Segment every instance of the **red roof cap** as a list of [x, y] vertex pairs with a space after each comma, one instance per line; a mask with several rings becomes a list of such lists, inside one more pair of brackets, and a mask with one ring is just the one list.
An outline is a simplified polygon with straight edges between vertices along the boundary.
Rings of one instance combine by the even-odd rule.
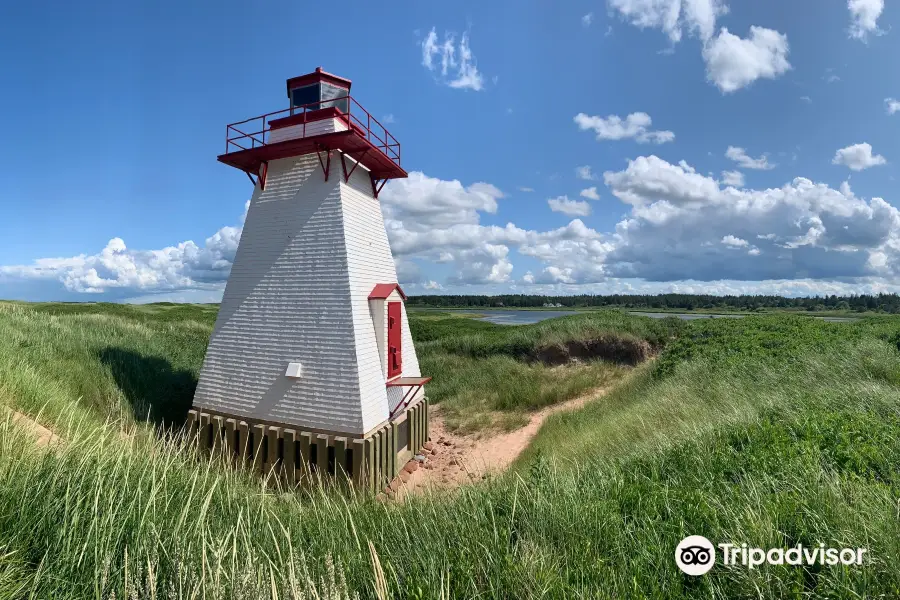
[[369, 300], [376, 299], [386, 299], [396, 289], [404, 301], [408, 298], [400, 287], [398, 283], [379, 283], [381, 284], [376, 284], [372, 291], [368, 297]]
[[349, 90], [351, 86], [351, 80], [323, 71], [321, 67], [317, 67], [315, 71], [310, 73], [287, 80], [287, 92], [290, 97], [290, 91], [295, 88], [319, 82], [326, 82], [337, 86]]

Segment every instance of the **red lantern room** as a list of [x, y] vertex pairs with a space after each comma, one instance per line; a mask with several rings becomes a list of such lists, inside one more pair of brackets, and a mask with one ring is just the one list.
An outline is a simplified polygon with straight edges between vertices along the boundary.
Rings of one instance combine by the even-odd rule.
[[[407, 177], [407, 172], [401, 167], [399, 142], [366, 110], [350, 95], [351, 81], [324, 71], [319, 66], [314, 72], [287, 80], [288, 108], [231, 124], [226, 127], [226, 152], [218, 157], [218, 161], [246, 172], [255, 185], [257, 181], [264, 188], [268, 161], [317, 152], [326, 181], [330, 170], [331, 151], [340, 150], [344, 176], [348, 180], [358, 162], [368, 169], [372, 185], [373, 194], [377, 197], [387, 180]], [[348, 165], [344, 156], [354, 159]]]

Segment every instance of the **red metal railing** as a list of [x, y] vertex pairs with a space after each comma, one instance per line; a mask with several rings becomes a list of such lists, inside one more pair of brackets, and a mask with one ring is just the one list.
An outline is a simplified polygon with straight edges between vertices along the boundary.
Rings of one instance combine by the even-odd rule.
[[[225, 154], [267, 145], [270, 132], [272, 131], [271, 121], [289, 116], [312, 112], [325, 108], [334, 108], [334, 116], [324, 118], [334, 118], [346, 123], [348, 130], [354, 130], [400, 167], [400, 144], [387, 130], [384, 126], [367, 111], [351, 96], [347, 95], [274, 112], [227, 125]], [[306, 137], [306, 123], [316, 123], [319, 119], [308, 120], [303, 119], [302, 126], [302, 137]], [[341, 103], [346, 104], [346, 112], [336, 107]]]

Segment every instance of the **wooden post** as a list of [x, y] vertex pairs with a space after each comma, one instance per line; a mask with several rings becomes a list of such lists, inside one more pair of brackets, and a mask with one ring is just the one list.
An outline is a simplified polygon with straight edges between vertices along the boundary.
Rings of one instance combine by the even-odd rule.
[[430, 439], [430, 405], [428, 399], [423, 397], [422, 403], [423, 407], [423, 415], [425, 423], [425, 442], [428, 442]]
[[422, 453], [422, 447], [425, 443], [425, 440], [422, 439], [422, 404], [416, 404], [416, 454]]
[[374, 492], [381, 491], [376, 488], [376, 470], [377, 444], [374, 436], [370, 436], [366, 441], [366, 483], [368, 488]]
[[420, 443], [419, 450], [421, 451], [427, 439], [427, 427], [426, 408], [425, 403], [421, 402], [418, 404], [419, 420], [419, 437]]
[[313, 443], [311, 434], [307, 432], [301, 432], [300, 439], [301, 464], [297, 465], [297, 469], [299, 470], [299, 477], [305, 481], [308, 481], [311, 471], [310, 458], [312, 442]]
[[216, 415], [212, 417], [211, 421], [212, 429], [212, 438], [211, 451], [221, 451], [222, 445], [222, 439], [224, 431], [224, 417]]
[[319, 434], [316, 439], [317, 447], [317, 468], [320, 479], [325, 480], [328, 474], [328, 448], [329, 436], [323, 434]]
[[366, 455], [367, 450], [366, 445], [369, 440], [359, 439], [355, 439], [352, 443], [353, 453], [352, 476], [354, 482], [358, 489], [363, 489], [365, 485]]
[[384, 469], [385, 473], [384, 477], [386, 486], [393, 478], [393, 464], [395, 461], [393, 459], [395, 455], [392, 451], [393, 445], [393, 429], [389, 424], [384, 427], [385, 438]]
[[398, 461], [398, 451], [399, 427], [397, 422], [393, 422], [390, 424], [391, 430], [391, 437], [392, 441], [391, 448], [391, 477], [394, 478], [399, 474]]
[[188, 413], [186, 425], [186, 435], [191, 442], [194, 442], [193, 437], [196, 435], [199, 424], [199, 416], [196, 410], [190, 409]]
[[386, 484], [386, 458], [387, 448], [386, 429], [382, 427], [377, 434], [379, 453], [377, 459], [378, 489], [380, 490], [384, 488]]
[[252, 426], [253, 436], [253, 447], [252, 451], [253, 455], [253, 459], [252, 468], [259, 471], [263, 471], [265, 441], [266, 441], [265, 435], [266, 431], [265, 426], [260, 424]]
[[209, 432], [211, 431], [210, 420], [210, 415], [206, 413], [200, 413], [199, 447], [202, 449], [207, 449], [209, 444]]
[[235, 443], [235, 434], [237, 426], [235, 419], [226, 419], [225, 424], [225, 442], [223, 448], [229, 461], [233, 463], [235, 460], [235, 454], [237, 450]]
[[342, 485], [350, 475], [347, 469], [346, 462], [347, 438], [338, 436], [333, 439], [335, 458], [335, 477]]
[[373, 492], [377, 493], [381, 490], [378, 485], [380, 474], [379, 462], [380, 456], [380, 443], [379, 432], [375, 432], [370, 436], [372, 448], [371, 450], [372, 458], [370, 465], [369, 477], [370, 479], [370, 486]]
[[419, 449], [418, 429], [417, 406], [414, 406], [408, 410], [407, 417], [409, 421], [409, 426], [410, 448], [413, 456], [417, 454]]
[[238, 434], [239, 438], [238, 443], [238, 463], [240, 464], [247, 460], [248, 456], [249, 432], [249, 427], [246, 421], [240, 421], [238, 424]]
[[285, 429], [283, 433], [284, 449], [283, 465], [286, 478], [289, 484], [293, 485], [296, 480], [295, 454], [296, 432], [292, 429]]
[[268, 461], [267, 472], [276, 471], [280, 464], [280, 459], [278, 455], [279, 441], [281, 437], [281, 428], [269, 426], [267, 434], [268, 448]]

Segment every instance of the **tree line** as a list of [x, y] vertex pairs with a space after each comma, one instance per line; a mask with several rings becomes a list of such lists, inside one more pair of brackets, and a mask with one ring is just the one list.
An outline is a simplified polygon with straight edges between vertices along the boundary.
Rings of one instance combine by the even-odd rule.
[[512, 294], [491, 296], [475, 295], [430, 295], [410, 296], [406, 303], [410, 306], [442, 308], [489, 307], [504, 307], [517, 308], [555, 306], [568, 308], [585, 307], [599, 307], [694, 310], [699, 309], [724, 309], [750, 311], [776, 308], [815, 311], [830, 310], [869, 311], [900, 313], [900, 295], [892, 294], [838, 296], [834, 295], [799, 297], [787, 297], [768, 295], [733, 295], [723, 296], [668, 293], [655, 295], [589, 295], [555, 296]]

